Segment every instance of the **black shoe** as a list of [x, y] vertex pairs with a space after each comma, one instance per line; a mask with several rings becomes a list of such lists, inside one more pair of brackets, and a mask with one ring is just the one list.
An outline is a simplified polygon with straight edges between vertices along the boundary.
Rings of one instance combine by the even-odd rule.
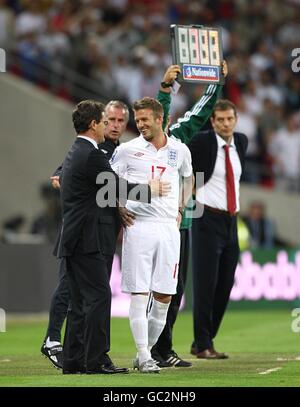
[[151, 351], [151, 355], [152, 359], [153, 359], [157, 362], [157, 366], [159, 366], [161, 368], [166, 368], [171, 366], [156, 350], [152, 350], [154, 351]]
[[156, 352], [153, 352], [152, 357], [158, 362], [157, 365], [162, 368], [175, 366], [176, 367], [191, 367], [192, 365], [193, 364], [180, 358], [175, 351], [172, 350], [172, 351], [163, 357]]
[[41, 352], [44, 356], [48, 358], [55, 367], [59, 369], [62, 369], [63, 365], [63, 350], [62, 345], [56, 345], [48, 348], [44, 342], [41, 348]]
[[87, 369], [86, 374], [112, 374], [125, 373], [129, 373], [129, 369], [127, 368], [123, 368], [117, 367], [112, 363], [110, 364], [106, 364], [99, 366], [101, 367], [94, 370], [88, 370]]

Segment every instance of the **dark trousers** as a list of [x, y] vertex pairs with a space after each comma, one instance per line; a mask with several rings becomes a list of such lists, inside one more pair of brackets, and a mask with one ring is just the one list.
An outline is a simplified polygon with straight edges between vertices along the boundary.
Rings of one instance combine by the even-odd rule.
[[110, 348], [110, 324], [111, 302], [111, 292], [109, 282], [109, 274], [105, 257], [100, 253], [83, 254], [77, 246], [76, 253], [66, 259], [66, 268], [70, 293], [71, 307], [68, 311], [66, 329], [63, 348], [63, 368], [66, 370], [72, 370], [85, 368], [88, 370], [96, 370], [100, 368], [102, 364], [109, 363], [110, 360], [107, 354]]
[[234, 276], [239, 256], [239, 249], [237, 231], [237, 220], [236, 215], [232, 217], [225, 213], [216, 213], [205, 209], [202, 218], [193, 218], [192, 235], [193, 281], [193, 311], [194, 333], [194, 344], [199, 352], [213, 347], [213, 340], [217, 333], [224, 315], [234, 281]]
[[186, 283], [188, 266], [189, 259], [190, 241], [190, 230], [186, 229], [180, 230], [181, 238], [180, 255], [180, 259], [178, 275], [178, 281], [176, 293], [172, 298], [168, 311], [167, 317], [166, 324], [157, 342], [151, 350], [158, 352], [161, 356], [165, 357], [171, 352], [172, 348], [172, 335], [173, 327], [175, 323], [178, 313], [182, 297], [183, 296]]
[[51, 341], [61, 342], [61, 332], [64, 321], [66, 317], [69, 303], [69, 292], [66, 272], [65, 267], [65, 259], [61, 259], [59, 267], [59, 281], [57, 286], [53, 294], [51, 301], [49, 316], [49, 321], [46, 335], [45, 340], [49, 337]]
[[[69, 305], [70, 299], [67, 276], [65, 264], [65, 259], [61, 259], [59, 267], [59, 282], [53, 294], [51, 301], [48, 326], [45, 341], [49, 336], [51, 341], [61, 342], [61, 333], [64, 322], [67, 315], [68, 307], [72, 305], [70, 303]], [[112, 267], [113, 259], [114, 255], [105, 255], [106, 262], [108, 273], [110, 278]]]

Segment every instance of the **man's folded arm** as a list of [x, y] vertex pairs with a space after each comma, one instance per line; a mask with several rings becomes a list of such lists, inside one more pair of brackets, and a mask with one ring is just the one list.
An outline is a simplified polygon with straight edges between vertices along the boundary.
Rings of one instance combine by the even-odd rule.
[[104, 153], [100, 150], [94, 150], [89, 155], [87, 163], [87, 174], [90, 181], [99, 184], [99, 188], [106, 188], [107, 191], [113, 193], [120, 202], [121, 206], [125, 205], [127, 199], [147, 203], [151, 203], [151, 190], [149, 184], [143, 184], [131, 183], [116, 174], [111, 167]]
[[204, 125], [212, 113], [213, 108], [222, 90], [223, 86], [221, 85], [208, 85], [205, 89], [204, 93], [198, 101], [191, 109], [185, 113], [184, 117], [179, 118], [176, 123], [170, 126], [170, 130], [171, 134], [178, 138], [187, 145], [191, 141], [194, 135], [197, 134]]

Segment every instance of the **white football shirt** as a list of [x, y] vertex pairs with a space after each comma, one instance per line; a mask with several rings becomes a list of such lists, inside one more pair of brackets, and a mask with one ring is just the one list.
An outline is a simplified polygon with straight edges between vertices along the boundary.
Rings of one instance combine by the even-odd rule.
[[131, 201], [127, 201], [126, 208], [139, 217], [147, 217], [164, 219], [168, 221], [176, 219], [178, 215], [179, 199], [179, 188], [182, 177], [188, 177], [192, 175], [191, 155], [188, 147], [176, 139], [166, 136], [166, 145], [158, 150], [150, 142], [146, 141], [142, 135], [128, 142], [121, 144], [115, 151], [110, 161], [113, 169], [118, 175], [134, 183], [147, 183], [152, 179], [159, 177], [163, 181], [171, 183], [171, 192], [165, 197], [160, 197], [152, 198], [150, 204]]

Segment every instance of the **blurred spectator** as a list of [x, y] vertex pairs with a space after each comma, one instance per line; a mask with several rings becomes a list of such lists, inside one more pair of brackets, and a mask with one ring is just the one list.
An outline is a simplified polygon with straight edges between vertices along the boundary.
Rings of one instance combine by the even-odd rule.
[[15, 23], [15, 32], [18, 38], [21, 39], [28, 34], [34, 33], [37, 34], [41, 34], [45, 32], [46, 28], [46, 15], [42, 8], [42, 2], [39, 0], [32, 0], [30, 1], [26, 1], [26, 5], [24, 10], [17, 16]]
[[34, 234], [44, 236], [48, 242], [53, 243], [57, 236], [60, 227], [61, 221], [61, 213], [60, 204], [59, 191], [53, 188], [48, 183], [41, 185], [40, 192], [41, 196], [43, 199], [45, 207], [41, 214], [38, 215], [33, 221], [31, 228], [31, 233]]
[[275, 224], [268, 216], [266, 212], [266, 208], [263, 202], [259, 201], [253, 201], [249, 207], [248, 212], [245, 216], [241, 216], [248, 229], [250, 233], [250, 249], [261, 248], [261, 249], [280, 248], [292, 248], [296, 246], [296, 244], [292, 242], [285, 240], [281, 238], [277, 235], [276, 230]]
[[282, 126], [283, 120], [283, 109], [281, 106], [277, 106], [269, 99], [264, 99], [262, 105], [261, 113], [258, 118], [258, 134], [259, 156], [258, 169], [260, 173], [260, 181], [261, 185], [269, 188], [273, 188], [275, 184], [274, 175], [274, 160], [272, 155], [270, 152], [269, 144], [273, 137], [274, 132], [275, 132]]
[[269, 143], [269, 152], [273, 159], [274, 171], [276, 175], [276, 183], [282, 190], [300, 192], [300, 128], [294, 115], [290, 115], [287, 119], [284, 127], [274, 133]]
[[251, 74], [253, 75], [253, 79], [257, 81], [260, 77], [261, 73], [268, 71], [266, 70], [272, 67], [272, 58], [269, 47], [265, 41], [261, 41], [259, 38], [258, 42], [257, 47], [253, 55], [251, 56], [250, 61]]
[[267, 217], [264, 204], [258, 201], [256, 201], [251, 203], [247, 215], [243, 217], [243, 219], [249, 230], [250, 234], [250, 244], [251, 248], [272, 248], [274, 245], [275, 232], [275, 228], [273, 222]]
[[41, 83], [45, 71], [40, 67], [48, 61], [47, 55], [44, 49], [39, 46], [37, 33], [33, 32], [28, 32], [22, 36], [22, 40], [19, 41], [16, 48], [19, 58], [19, 67], [24, 78], [30, 81]]
[[289, 79], [285, 86], [284, 92], [285, 98], [285, 105], [287, 109], [289, 112], [293, 112], [300, 111], [300, 78], [295, 76]]
[[116, 99], [119, 97], [115, 82], [112, 71], [109, 61], [107, 57], [103, 55], [99, 55], [96, 62], [95, 66], [93, 68], [92, 74], [92, 78], [95, 79], [101, 88], [105, 93], [105, 94], [110, 95], [112, 99]]
[[257, 91], [257, 86], [255, 81], [254, 80], [251, 80], [247, 81], [243, 96], [246, 111], [253, 115], [254, 117], [258, 118], [263, 110], [263, 105], [261, 100], [258, 96]]
[[242, 180], [247, 182], [254, 183], [258, 183], [259, 177], [259, 169], [257, 165], [259, 156], [258, 157], [257, 132], [257, 123], [254, 117], [250, 112], [246, 110], [246, 105], [245, 101], [243, 97], [241, 97], [237, 105], [237, 115], [238, 119], [236, 127], [236, 131], [241, 133], [246, 132], [248, 139], [248, 147], [246, 156], [245, 161], [246, 162], [244, 175]]
[[258, 96], [261, 100], [262, 101], [266, 99], [270, 99], [276, 105], [281, 105], [283, 102], [283, 94], [282, 89], [277, 85], [279, 84], [274, 84], [274, 75], [272, 70], [265, 70], [261, 72], [260, 79], [260, 83], [258, 84], [257, 93]]
[[7, 1], [5, 0], [0, 0], [0, 48], [6, 49], [6, 50], [10, 48], [11, 47], [14, 35], [14, 14], [11, 9], [7, 6]]

